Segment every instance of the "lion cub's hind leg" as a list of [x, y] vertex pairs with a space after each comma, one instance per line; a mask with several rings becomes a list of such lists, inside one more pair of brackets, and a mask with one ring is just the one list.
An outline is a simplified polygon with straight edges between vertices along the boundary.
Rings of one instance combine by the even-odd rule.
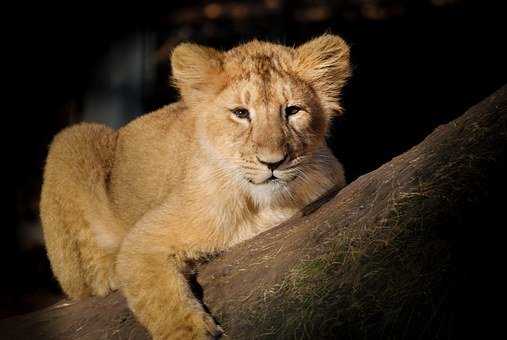
[[77, 221], [64, 220], [59, 216], [49, 212], [56, 211], [62, 212], [62, 207], [55, 198], [51, 197], [42, 201], [41, 206], [41, 212], [44, 228], [44, 235], [47, 252], [53, 272], [65, 294], [72, 298], [77, 299], [91, 295], [92, 291], [86, 282], [86, 278], [80, 255], [79, 246], [76, 238], [70, 232], [66, 225], [73, 224]]
[[105, 295], [111, 290], [116, 288], [114, 267], [115, 259], [115, 249], [102, 247], [97, 241], [96, 230], [90, 223], [97, 223], [104, 215], [104, 221], [100, 221], [104, 228], [113, 228], [112, 213], [108, 212], [109, 203], [106, 196], [105, 185], [112, 163], [117, 134], [107, 127], [95, 124], [81, 124], [65, 129], [56, 136], [50, 148], [44, 172], [44, 180], [41, 197], [40, 211], [47, 251], [53, 271], [65, 293], [73, 298], [80, 298], [89, 295]]

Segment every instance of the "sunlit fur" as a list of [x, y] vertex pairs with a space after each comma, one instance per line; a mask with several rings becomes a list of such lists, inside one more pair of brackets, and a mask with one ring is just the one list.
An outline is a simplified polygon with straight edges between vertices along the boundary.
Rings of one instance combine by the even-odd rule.
[[[81, 124], [68, 128], [57, 135], [50, 148], [45, 169], [40, 208], [48, 254], [55, 274], [65, 292], [72, 298], [106, 294], [117, 287], [121, 289], [135, 315], [148, 329], [155, 339], [208, 339], [220, 333], [220, 329], [193, 296], [185, 279], [187, 260], [222, 250], [279, 224], [332, 187], [345, 186], [342, 167], [324, 143], [330, 120], [341, 111], [339, 94], [350, 72], [348, 47], [339, 36], [325, 35], [295, 48], [255, 40], [224, 52], [193, 44], [181, 44], [173, 51], [171, 59], [174, 83], [181, 93], [181, 100], [137, 119], [117, 131], [95, 124]], [[273, 172], [258, 159], [270, 163], [285, 159]], [[250, 116], [241, 118], [234, 114], [236, 108], [248, 109]], [[296, 106], [301, 109], [288, 117], [285, 111], [287, 106]]]

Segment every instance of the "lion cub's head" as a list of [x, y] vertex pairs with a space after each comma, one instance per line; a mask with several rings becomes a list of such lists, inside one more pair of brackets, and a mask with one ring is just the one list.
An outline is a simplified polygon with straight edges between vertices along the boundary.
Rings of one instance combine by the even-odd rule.
[[259, 41], [252, 41], [224, 52], [194, 44], [186, 43], [180, 44], [173, 52], [171, 61], [174, 81], [180, 91], [182, 98], [196, 118], [196, 126], [201, 144], [214, 159], [218, 160], [221, 168], [237, 175], [238, 181], [246, 186], [266, 186], [274, 188], [286, 185], [301, 173], [301, 165], [310, 160], [313, 153], [323, 145], [330, 119], [340, 111], [339, 97], [341, 89], [350, 74], [349, 49], [344, 40], [337, 36], [326, 34], [295, 48]]

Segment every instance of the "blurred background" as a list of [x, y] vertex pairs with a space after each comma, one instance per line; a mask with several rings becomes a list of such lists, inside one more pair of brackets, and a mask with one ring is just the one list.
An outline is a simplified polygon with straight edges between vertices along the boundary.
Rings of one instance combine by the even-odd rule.
[[169, 58], [171, 49], [181, 41], [193, 41], [225, 50], [237, 44], [255, 38], [296, 45], [325, 32], [340, 34], [350, 43], [355, 74], [343, 94], [345, 116], [335, 122], [329, 143], [345, 167], [349, 181], [374, 169], [419, 142], [438, 125], [448, 122], [497, 89], [506, 81], [505, 14], [500, 1], [433, 0], [410, 1], [389, 0], [259, 0], [255, 1], [167, 1], [165, 6], [152, 7], [143, 2], [131, 7], [124, 5], [113, 8], [72, 3], [52, 8], [47, 5], [3, 12], [14, 21], [5, 32], [14, 39], [9, 55], [15, 59], [7, 68], [15, 72], [19, 96], [16, 113], [10, 116], [15, 125], [4, 125], [4, 132], [15, 145], [10, 168], [12, 172], [7, 184], [8, 204], [0, 244], [3, 273], [0, 285], [0, 318], [36, 310], [51, 304], [63, 297], [52, 275], [45, 253], [38, 215], [38, 204], [44, 160], [52, 137], [64, 127], [82, 121], [96, 121], [117, 128], [138, 116], [177, 99], [177, 94], [169, 84], [170, 71]]

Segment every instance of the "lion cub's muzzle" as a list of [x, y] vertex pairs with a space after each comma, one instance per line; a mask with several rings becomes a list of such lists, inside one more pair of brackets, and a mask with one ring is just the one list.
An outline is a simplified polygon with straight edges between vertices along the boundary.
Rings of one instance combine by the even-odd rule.
[[284, 153], [278, 155], [274, 157], [270, 155], [271, 157], [256, 156], [257, 160], [262, 166], [263, 169], [261, 174], [250, 180], [249, 181], [253, 184], [282, 184], [291, 181], [295, 177], [292, 173], [288, 168], [290, 168], [290, 159], [288, 154]]

